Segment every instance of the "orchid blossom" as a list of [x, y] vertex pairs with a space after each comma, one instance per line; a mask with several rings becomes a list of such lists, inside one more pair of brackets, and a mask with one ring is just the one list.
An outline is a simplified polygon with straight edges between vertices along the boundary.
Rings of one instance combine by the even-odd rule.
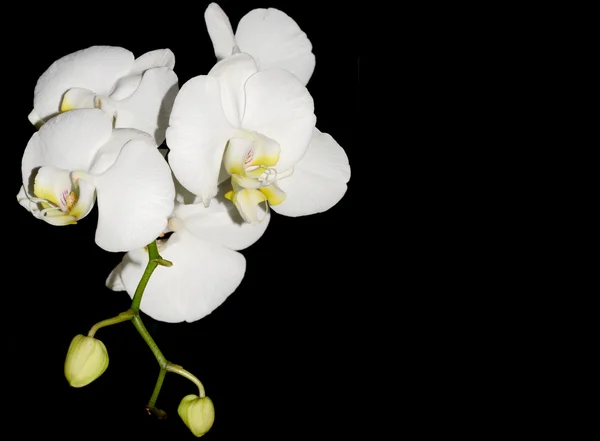
[[146, 132], [154, 137], [159, 146], [164, 140], [170, 111], [178, 89], [178, 79], [173, 70], [175, 62], [174, 54], [168, 49], [161, 49], [148, 52], [137, 58], [130, 51], [120, 47], [104, 46], [93, 46], [65, 56], [52, 63], [37, 81], [34, 94], [34, 107], [28, 118], [37, 128], [59, 113], [79, 108], [100, 108], [114, 119], [114, 128], [133, 128]]
[[233, 192], [228, 195], [248, 223], [260, 222], [259, 214], [266, 212], [258, 208], [259, 203], [267, 201], [272, 206], [282, 202], [284, 195], [277, 185], [277, 180], [292, 173], [293, 166], [304, 156], [315, 125], [312, 97], [296, 77], [283, 69], [272, 69], [259, 72], [253, 58], [247, 54], [238, 53], [218, 62], [208, 74], [192, 78], [183, 85], [175, 101], [166, 135], [169, 148], [169, 163], [176, 177], [186, 189], [199, 196], [206, 207], [217, 192], [217, 185], [231, 175]]
[[196, 195], [207, 205], [216, 193], [217, 185], [231, 175], [233, 190], [226, 195], [236, 206], [246, 222], [258, 223], [264, 210], [258, 208], [261, 203], [283, 215], [296, 216], [318, 213], [327, 210], [336, 204], [345, 193], [350, 175], [348, 159], [344, 151], [330, 135], [324, 134], [316, 129], [312, 98], [298, 78], [283, 69], [275, 68], [259, 71], [251, 55], [238, 53], [218, 62], [208, 74], [193, 78], [184, 84], [175, 101], [167, 131], [167, 143], [170, 149], [169, 162], [176, 177], [183, 186]]
[[[246, 264], [244, 256], [235, 250], [241, 250], [251, 245], [259, 239], [266, 229], [269, 221], [269, 213], [260, 225], [254, 226], [244, 222], [231, 204], [217, 197], [207, 209], [201, 204], [185, 204], [176, 203], [174, 212], [169, 221], [164, 239], [158, 239], [158, 249], [162, 257], [174, 263], [172, 267], [156, 269], [145, 290], [140, 309], [154, 319], [165, 322], [193, 322], [209, 314], [225, 301], [241, 282], [245, 273]], [[105, 285], [115, 291], [125, 290], [132, 298], [148, 261], [148, 251], [141, 247], [126, 254], [121, 262], [109, 275]]]
[[98, 221], [95, 238], [97, 245], [110, 252], [128, 251], [142, 247], [151, 242], [166, 229], [169, 216], [174, 208], [175, 189], [170, 168], [159, 151], [153, 137], [136, 129], [112, 129], [112, 118], [100, 109], [78, 109], [57, 116], [51, 119], [32, 135], [25, 149], [22, 160], [22, 187], [17, 196], [18, 202], [37, 218], [58, 226], [74, 224], [89, 214], [97, 198], [98, 202]]
[[205, 21], [214, 49], [217, 59], [221, 60], [237, 52], [249, 53], [255, 60], [259, 70], [264, 70], [274, 67], [282, 68], [297, 76], [303, 84], [307, 84], [315, 68], [315, 57], [312, 51], [312, 45], [306, 35], [294, 20], [282, 11], [273, 8], [252, 10], [239, 21], [235, 34], [228, 17], [218, 4], [212, 2], [205, 11]]

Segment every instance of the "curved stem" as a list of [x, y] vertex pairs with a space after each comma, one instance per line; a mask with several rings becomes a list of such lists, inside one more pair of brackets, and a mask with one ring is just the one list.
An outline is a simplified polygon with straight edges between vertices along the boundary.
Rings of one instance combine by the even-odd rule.
[[135, 314], [132, 319], [132, 323], [133, 323], [138, 332], [152, 351], [157, 361], [162, 369], [167, 369], [168, 362], [154, 341], [145, 327], [139, 315], [140, 314]]
[[126, 321], [132, 320], [136, 312], [130, 309], [121, 313], [117, 316], [112, 318], [106, 319], [97, 323], [89, 330], [88, 335], [90, 337], [94, 337], [95, 334], [100, 328], [120, 323]]
[[156, 241], [151, 242], [147, 247], [149, 255], [149, 261], [134, 294], [131, 306], [131, 309], [136, 313], [138, 313], [142, 298], [143, 293], [152, 274], [158, 265], [157, 260], [161, 258], [158, 252]]
[[180, 366], [169, 362], [167, 365], [166, 370], [170, 372], [176, 373], [186, 378], [196, 384], [199, 390], [199, 397], [201, 398], [205, 397], [205, 391], [203, 386], [199, 379], [189, 372], [184, 369]]

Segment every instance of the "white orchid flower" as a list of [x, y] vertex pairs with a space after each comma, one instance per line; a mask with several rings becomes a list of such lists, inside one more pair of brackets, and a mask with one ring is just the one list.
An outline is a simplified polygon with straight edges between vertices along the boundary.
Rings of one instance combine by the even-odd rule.
[[312, 45], [306, 35], [294, 20], [282, 11], [273, 8], [252, 10], [239, 21], [235, 34], [228, 17], [218, 4], [212, 2], [205, 11], [205, 21], [218, 61], [235, 53], [242, 52], [250, 54], [255, 60], [260, 70], [264, 70], [274, 67], [282, 68], [294, 74], [306, 85], [315, 69], [315, 57], [312, 51]]
[[142, 247], [156, 239], [164, 230], [174, 206], [175, 189], [170, 168], [158, 149], [155, 140], [146, 133], [133, 129], [112, 129], [112, 119], [101, 109], [78, 109], [54, 117], [33, 134], [25, 149], [22, 160], [22, 173], [23, 185], [17, 197], [19, 203], [36, 217], [54, 225], [67, 225], [76, 223], [90, 212], [97, 197], [98, 203], [98, 222], [95, 237], [96, 243], [105, 250], [113, 252], [128, 251]]
[[178, 79], [173, 70], [175, 62], [174, 54], [168, 49], [161, 49], [148, 52], [137, 58], [130, 51], [120, 47], [106, 46], [93, 46], [65, 56], [52, 63], [37, 81], [34, 94], [34, 108], [29, 116], [30, 122], [38, 127], [59, 113], [78, 108], [100, 108], [114, 119], [114, 128], [133, 128], [146, 132], [153, 136], [159, 146], [163, 141], [172, 104], [178, 91]]
[[243, 218], [250, 223], [260, 222], [260, 215], [266, 211], [258, 208], [261, 203], [270, 206], [278, 213], [289, 216], [298, 216], [322, 212], [334, 206], [346, 192], [350, 171], [347, 155], [331, 136], [316, 130], [312, 97], [296, 77], [285, 70], [276, 68], [259, 71], [250, 54], [238, 53], [218, 62], [208, 74], [193, 78], [183, 85], [174, 104], [167, 133], [167, 143], [170, 149], [169, 162], [176, 177], [186, 189], [195, 194], [207, 205], [216, 192], [217, 184], [231, 176], [233, 191], [226, 195], [238, 208]]
[[[218, 198], [207, 208], [200, 204], [190, 204], [186, 205], [177, 203], [167, 231], [173, 232], [167, 239], [158, 241], [160, 256], [174, 263], [171, 267], [157, 267], [145, 289], [140, 306], [142, 311], [157, 320], [171, 323], [196, 321], [211, 313], [228, 298], [240, 284], [245, 274], [246, 263], [243, 255], [235, 250], [241, 250], [251, 245], [259, 239], [267, 228], [270, 216], [266, 213], [265, 221], [259, 225], [254, 226], [244, 222], [231, 204]], [[111, 272], [106, 282], [107, 287], [115, 291], [126, 291], [132, 298], [148, 262], [148, 251], [141, 248], [126, 254], [120, 264]]]
[[194, 77], [183, 85], [175, 101], [166, 135], [169, 148], [169, 164], [180, 183], [191, 192], [199, 196], [206, 207], [217, 192], [217, 185], [231, 175], [233, 190], [227, 197], [233, 201], [246, 221], [256, 223], [260, 221], [259, 214], [266, 212], [258, 208], [259, 203], [280, 204], [285, 196], [277, 185], [277, 180], [291, 174], [293, 167], [306, 153], [315, 125], [312, 98], [303, 84], [292, 73], [276, 68], [259, 72], [253, 58], [247, 54], [238, 53], [218, 62], [208, 74]]

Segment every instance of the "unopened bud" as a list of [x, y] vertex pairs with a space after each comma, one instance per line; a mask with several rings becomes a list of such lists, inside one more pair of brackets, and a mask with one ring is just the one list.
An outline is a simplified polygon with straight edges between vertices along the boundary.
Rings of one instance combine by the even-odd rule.
[[67, 380], [72, 387], [78, 388], [88, 385], [102, 375], [108, 366], [109, 360], [107, 351], [105, 346], [100, 340], [80, 334], [74, 337], [69, 347], [64, 366], [64, 373]]
[[182, 399], [178, 408], [178, 414], [186, 425], [196, 437], [200, 437], [209, 431], [214, 422], [215, 414], [213, 402], [209, 397], [203, 397], [201, 398], [191, 393]]

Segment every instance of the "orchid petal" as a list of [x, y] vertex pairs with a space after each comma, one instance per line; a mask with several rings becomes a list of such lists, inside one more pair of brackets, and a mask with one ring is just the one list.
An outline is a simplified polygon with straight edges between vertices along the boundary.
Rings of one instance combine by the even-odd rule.
[[96, 187], [98, 203], [98, 226], [96, 232], [96, 243], [102, 248], [110, 252], [128, 251], [143, 247], [154, 240], [162, 233], [167, 225], [167, 219], [174, 207], [175, 190], [168, 165], [153, 142], [143, 139], [135, 139], [125, 144], [113, 166], [100, 175], [80, 176]]
[[183, 186], [194, 194], [198, 195], [206, 206], [210, 203], [210, 199], [216, 195], [223, 155], [228, 139], [233, 136], [235, 129], [229, 122], [222, 111], [220, 89], [218, 80], [214, 77], [202, 75], [192, 78], [183, 85], [175, 100], [166, 134], [167, 142], [170, 149], [169, 156], [169, 163], [176, 177]]
[[38, 198], [40, 198], [50, 202], [64, 212], [70, 210], [75, 202], [73, 198], [67, 199], [72, 192], [72, 183], [69, 171], [57, 168], [53, 166], [45, 166], [40, 168], [36, 174], [34, 182], [34, 195]]
[[208, 75], [217, 78], [219, 81], [222, 105], [225, 115], [233, 127], [240, 127], [241, 121], [244, 113], [245, 103], [245, 92], [244, 88], [245, 84], [250, 77], [258, 71], [255, 61], [250, 55], [243, 53], [239, 53], [228, 57], [215, 65], [210, 71]]
[[251, 225], [243, 220], [235, 206], [228, 201], [218, 197], [212, 201], [210, 207], [205, 207], [201, 204], [176, 204], [173, 215], [175, 219], [181, 221], [183, 227], [196, 238], [217, 243], [233, 250], [242, 250], [256, 242], [264, 233], [270, 221], [270, 213], [265, 213], [262, 222], [256, 225]]
[[258, 179], [235, 174], [232, 177], [232, 183], [237, 185], [239, 187], [249, 189], [259, 189], [263, 185]]
[[125, 291], [126, 289], [121, 276], [122, 266], [123, 268], [123, 262], [120, 262], [111, 272], [107, 278], [105, 283], [108, 288], [114, 291]]
[[90, 184], [82, 180], [73, 181], [70, 172], [50, 166], [40, 168], [35, 178], [34, 193], [36, 200], [44, 209], [33, 215], [54, 225], [65, 225], [75, 223], [89, 214], [95, 202], [95, 188]]
[[124, 48], [107, 46], [93, 46], [67, 55], [57, 60], [40, 76], [35, 87], [34, 98], [34, 108], [38, 117], [43, 120], [47, 120], [58, 113], [63, 95], [66, 91], [74, 87], [88, 89], [100, 95], [108, 95], [118, 79], [128, 74], [133, 65], [134, 57], [132, 53]]
[[260, 70], [266, 70], [275, 67], [282, 68], [296, 75], [305, 86], [307, 84], [315, 68], [315, 57], [312, 51], [312, 45], [306, 35], [294, 20], [282, 11], [272, 8], [267, 9], [254, 9], [244, 16], [239, 22], [235, 35], [235, 40], [241, 51], [251, 54], [256, 61]]
[[151, 69], [146, 71], [137, 90], [129, 97], [121, 101], [117, 102], [118, 106], [115, 128], [135, 128], [150, 134], [154, 137], [159, 145], [165, 140], [165, 133], [174, 101], [178, 91], [178, 77], [171, 69], [165, 67]]
[[116, 101], [124, 100], [132, 95], [138, 88], [142, 80], [143, 76], [142, 74], [136, 74], [130, 75], [124, 77], [119, 80], [114, 89], [110, 95], [110, 99]]
[[170, 69], [174, 69], [175, 63], [175, 57], [173, 52], [169, 49], [159, 49], [147, 52], [135, 59], [134, 64], [131, 70], [130, 74], [140, 74], [149, 69], [160, 67], [166, 67]]
[[218, 60], [225, 58], [232, 54], [236, 45], [234, 37], [234, 33], [229, 18], [217, 3], [211, 3], [205, 11], [204, 16], [207, 29], [212, 42], [215, 54]]
[[32, 187], [31, 176], [33, 171], [38, 167], [48, 165], [67, 170], [88, 170], [96, 153], [105, 142], [110, 138], [112, 130], [112, 120], [105, 112], [99, 109], [78, 109], [58, 115], [40, 128], [30, 139], [25, 149], [22, 160], [22, 174], [25, 190], [31, 193]]
[[70, 88], [64, 95], [61, 102], [60, 107], [60, 112], [65, 112], [76, 109], [89, 108], [95, 108], [95, 101], [96, 95], [94, 92], [87, 89], [79, 88]]
[[235, 174], [243, 174], [244, 166], [245, 159], [251, 150], [254, 143], [252, 139], [235, 137], [229, 140], [225, 152], [223, 159], [223, 165], [228, 173], [232, 175]]
[[110, 138], [97, 152], [89, 170], [90, 174], [101, 174], [114, 164], [124, 145], [130, 141], [136, 139], [140, 139], [145, 140], [149, 143], [153, 144], [155, 142], [153, 137], [147, 133], [136, 129], [120, 128], [113, 130]]
[[39, 169], [36, 175], [33, 194], [29, 196], [22, 185], [17, 197], [18, 202], [37, 218], [45, 221], [50, 224], [58, 226], [78, 223], [76, 221], [82, 219], [90, 213], [95, 201], [95, 188], [85, 181], [78, 181], [77, 186], [73, 184], [68, 172], [50, 166], [46, 166]]
[[96, 198], [96, 191], [94, 187], [89, 183], [83, 180], [79, 180], [77, 183], [78, 185], [78, 198], [75, 206], [71, 209], [70, 214], [78, 220], [82, 219], [89, 214], [94, 205]]
[[278, 142], [281, 148], [281, 154], [276, 168], [277, 172], [283, 172], [294, 166], [304, 155], [308, 147], [316, 121], [313, 100], [306, 87], [302, 85], [298, 79], [289, 72], [279, 69], [272, 69], [265, 71], [261, 71], [250, 77], [246, 83], [246, 106], [242, 124], [245, 129], [255, 131], [268, 137]]
[[72, 225], [77, 224], [77, 219], [73, 216], [69, 214], [65, 213], [61, 213], [53, 215], [44, 215], [42, 210], [36, 217], [43, 220], [49, 224], [55, 226], [61, 226]]
[[271, 207], [279, 205], [284, 202], [287, 196], [285, 192], [276, 184], [272, 184], [267, 186], [259, 188], [260, 190], [266, 197], [268, 202]]
[[[186, 321], [191, 322], [199, 320], [212, 312], [225, 301], [230, 294], [234, 292], [243, 279], [246, 265], [244, 256], [237, 252], [211, 242], [197, 239], [187, 232], [175, 232], [159, 250], [162, 257], [174, 263], [171, 267], [158, 267], [154, 272], [144, 292], [140, 307], [142, 311], [156, 320], [173, 323]], [[136, 250], [124, 255], [120, 276], [129, 295], [133, 297], [148, 260], [148, 253], [143, 250]]]
[[256, 132], [239, 132], [237, 136], [230, 139], [223, 158], [223, 164], [226, 171], [231, 175], [235, 174], [240, 175], [244, 174], [249, 177], [258, 178], [264, 171], [264, 167], [275, 167], [279, 161], [281, 148], [276, 141]]
[[259, 190], [257, 189], [240, 188], [225, 195], [225, 197], [232, 201], [239, 212], [244, 221], [254, 225], [256, 225], [265, 220], [268, 212], [267, 196]]
[[330, 135], [315, 129], [310, 146], [305, 156], [295, 167], [292, 176], [276, 181], [280, 187], [287, 195], [286, 200], [279, 205], [271, 207], [273, 210], [280, 214], [293, 217], [318, 213], [328, 210], [339, 202], [346, 192], [351, 173], [348, 158], [344, 150]]
[[21, 187], [17, 195], [17, 200], [21, 206], [22, 206], [28, 211], [35, 215], [33, 216], [39, 217], [38, 214], [40, 210], [36, 202], [32, 201], [25, 190], [24, 186]]
[[28, 120], [38, 129], [44, 124], [44, 122], [39, 116], [35, 110], [34, 108], [29, 114], [28, 116]]

